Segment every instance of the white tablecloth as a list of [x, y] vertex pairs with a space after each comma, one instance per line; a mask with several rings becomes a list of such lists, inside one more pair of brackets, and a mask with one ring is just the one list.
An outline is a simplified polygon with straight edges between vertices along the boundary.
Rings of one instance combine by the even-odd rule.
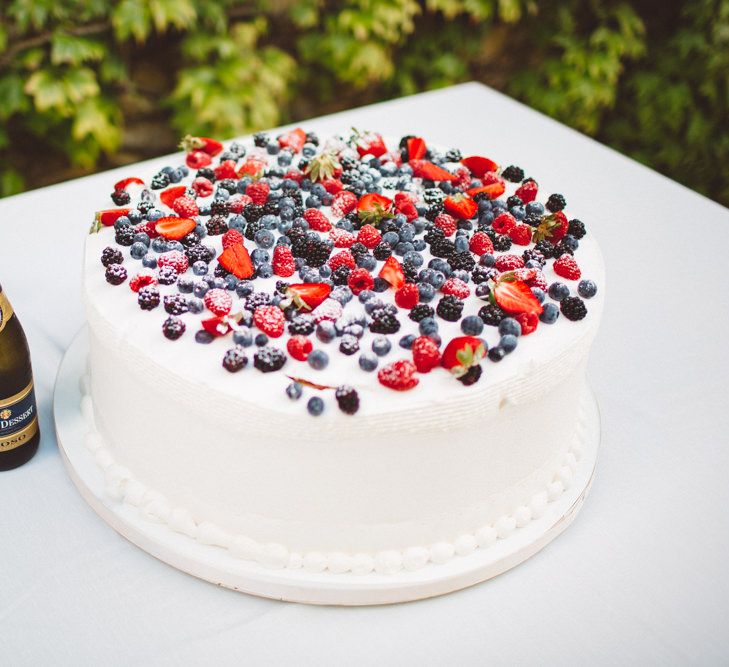
[[28, 466], [0, 476], [0, 664], [106, 665], [219, 663], [388, 664], [490, 663], [497, 664], [715, 664], [729, 660], [729, 565], [729, 386], [727, 254], [729, 211], [670, 180], [479, 84], [468, 84], [305, 122], [323, 135], [355, 126], [394, 135], [417, 133], [445, 145], [468, 147], [502, 162], [520, 164], [539, 181], [543, 192], [564, 192], [572, 215], [583, 219], [601, 244], [608, 268], [609, 295], [601, 331], [592, 353], [589, 376], [600, 403], [603, 422], [602, 446], [593, 491], [574, 525], [549, 547], [519, 567], [487, 583], [437, 599], [380, 608], [318, 608], [259, 599], [215, 587], [167, 567], [121, 538], [85, 504], [68, 478], [57, 451], [51, 416], [52, 387], [60, 356], [84, 321], [80, 295], [82, 250], [91, 215], [87, 194], [137, 170], [129, 167], [0, 200], [0, 280], [25, 327], [32, 351], [43, 435], [40, 452]]

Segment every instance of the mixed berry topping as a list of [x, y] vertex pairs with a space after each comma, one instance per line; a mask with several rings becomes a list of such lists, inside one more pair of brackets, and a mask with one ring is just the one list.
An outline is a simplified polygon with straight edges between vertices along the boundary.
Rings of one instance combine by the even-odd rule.
[[[114, 207], [97, 212], [92, 231], [112, 228], [113, 242], [100, 254], [106, 281], [115, 287], [127, 282], [142, 312], [160, 309], [162, 334], [171, 341], [186, 335], [202, 345], [223, 337], [231, 342], [219, 363], [229, 373], [275, 372], [298, 365], [295, 376], [282, 376], [281, 396], [295, 402], [304, 397], [309, 414], [319, 416], [330, 402], [350, 416], [360, 409], [358, 378], [376, 377], [383, 390], [412, 391], [431, 374], [448, 373], [466, 387], [488, 378], [488, 366], [515, 352], [521, 338], [559, 320], [579, 321], [587, 315], [586, 303], [599, 290], [580, 265], [579, 244], [587, 233], [583, 221], [568, 218], [566, 197], [556, 192], [543, 197], [537, 182], [516, 165], [502, 167], [486, 156], [464, 155], [457, 149], [440, 151], [415, 135], [389, 146], [377, 132], [359, 132], [321, 142], [316, 135], [297, 128], [275, 137], [258, 132], [250, 148], [235, 142], [226, 147], [211, 138], [186, 136], [181, 144], [187, 154], [183, 165], [164, 167], [147, 182], [135, 176], [118, 181], [110, 192]], [[335, 358], [347, 384], [316, 383]], [[549, 267], [560, 280], [549, 282], [544, 271]]]

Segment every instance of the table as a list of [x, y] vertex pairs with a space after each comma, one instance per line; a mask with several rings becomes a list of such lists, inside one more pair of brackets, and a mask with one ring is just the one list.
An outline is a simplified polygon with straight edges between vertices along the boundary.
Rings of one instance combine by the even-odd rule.
[[729, 355], [726, 350], [729, 304], [724, 256], [729, 220], [727, 209], [480, 84], [471, 83], [303, 122], [322, 135], [355, 126], [394, 135], [417, 133], [445, 145], [468, 146], [504, 162], [515, 161], [536, 177], [545, 192], [565, 192], [571, 212], [585, 221], [601, 243], [608, 270], [609, 291], [602, 328], [592, 353], [589, 376], [602, 410], [603, 440], [593, 492], [574, 525], [549, 547], [519, 567], [489, 582], [442, 598], [380, 608], [318, 608], [248, 597], [199, 581], [162, 564], [119, 537], [82, 500], [62, 467], [53, 433], [51, 405], [53, 380], [63, 352], [85, 320], [80, 297], [83, 242], [91, 219], [85, 195], [135, 171], [127, 167], [0, 200], [0, 280], [25, 327], [32, 350], [43, 437], [39, 453], [28, 466], [0, 476], [0, 662], [7, 664], [103, 665], [220, 663], [380, 664], [626, 664], [725, 663], [729, 657], [727, 557], [729, 553]]

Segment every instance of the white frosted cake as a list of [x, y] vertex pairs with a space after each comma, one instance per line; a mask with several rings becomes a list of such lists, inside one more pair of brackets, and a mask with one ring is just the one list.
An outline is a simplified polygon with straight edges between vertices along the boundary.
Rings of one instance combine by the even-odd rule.
[[86, 441], [106, 473], [108, 491], [119, 502], [137, 506], [143, 515], [195, 540], [270, 567], [365, 574], [432, 567], [505, 538], [540, 515], [568, 488], [579, 460], [586, 363], [602, 310], [604, 268], [598, 247], [579, 219], [568, 219], [563, 195], [545, 193], [516, 165], [502, 167], [467, 150], [434, 148], [418, 136], [384, 141], [375, 132], [321, 140], [298, 129], [279, 136], [259, 134], [253, 140], [224, 146], [205, 138], [186, 138], [186, 166], [172, 165], [155, 174], [137, 174], [116, 184], [113, 208], [100, 211], [86, 245], [84, 292], [90, 333], [89, 392], [83, 406], [96, 425]]

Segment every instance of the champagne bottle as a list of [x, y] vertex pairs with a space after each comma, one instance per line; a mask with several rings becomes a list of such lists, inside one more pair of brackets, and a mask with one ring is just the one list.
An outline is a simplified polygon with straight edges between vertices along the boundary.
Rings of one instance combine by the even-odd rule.
[[30, 460], [37, 451], [40, 438], [30, 356], [26, 338], [22, 327], [0, 285], [0, 471], [16, 468]]

